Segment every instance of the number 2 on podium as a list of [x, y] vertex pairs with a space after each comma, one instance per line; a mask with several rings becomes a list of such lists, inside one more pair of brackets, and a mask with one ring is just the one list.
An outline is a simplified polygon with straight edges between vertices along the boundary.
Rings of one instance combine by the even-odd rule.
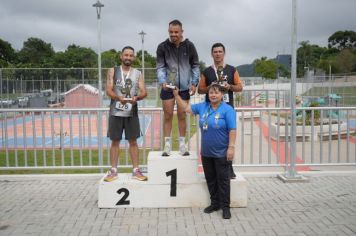
[[[166, 173], [166, 177], [171, 176], [170, 191], [170, 196], [172, 197], [176, 197], [177, 195], [176, 189], [177, 185], [177, 169], [174, 169], [167, 172]], [[117, 205], [130, 205], [130, 200], [127, 200], [129, 196], [129, 190], [125, 188], [120, 188], [116, 193], [120, 195], [122, 193], [124, 194], [120, 200], [115, 204]]]

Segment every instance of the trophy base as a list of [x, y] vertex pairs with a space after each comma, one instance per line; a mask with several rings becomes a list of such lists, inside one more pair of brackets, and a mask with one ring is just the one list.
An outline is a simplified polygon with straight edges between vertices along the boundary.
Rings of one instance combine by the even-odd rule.
[[169, 89], [175, 90], [177, 87], [173, 85], [166, 85], [166, 88], [171, 88]]
[[122, 100], [127, 101], [132, 101], [134, 99], [130, 98], [125, 98]]

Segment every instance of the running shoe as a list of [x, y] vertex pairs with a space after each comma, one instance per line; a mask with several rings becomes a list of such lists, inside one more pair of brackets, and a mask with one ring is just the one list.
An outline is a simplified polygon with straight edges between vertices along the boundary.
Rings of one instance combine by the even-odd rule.
[[139, 180], [140, 181], [146, 181], [147, 179], [147, 177], [142, 174], [140, 169], [138, 167], [135, 172], [134, 170], [132, 173], [132, 178], [135, 179]]
[[117, 171], [116, 171], [112, 169], [108, 171], [104, 179], [104, 181], [109, 182], [116, 180], [118, 177]]
[[181, 144], [179, 148], [179, 151], [180, 155], [185, 156], [189, 156], [190, 154], [188, 150], [187, 149], [186, 145], [185, 144]]
[[164, 150], [162, 154], [162, 156], [170, 156], [171, 150], [171, 146], [169, 142], [166, 142], [165, 145]]

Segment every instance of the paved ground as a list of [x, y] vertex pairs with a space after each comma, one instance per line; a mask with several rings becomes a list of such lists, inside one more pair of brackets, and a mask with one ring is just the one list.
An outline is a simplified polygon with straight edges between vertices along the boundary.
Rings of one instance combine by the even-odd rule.
[[284, 183], [272, 176], [257, 177], [252, 175], [247, 175], [249, 195], [247, 208], [232, 208], [232, 220], [222, 220], [221, 211], [210, 214], [204, 214], [200, 208], [142, 209], [97, 209], [97, 200], [99, 175], [61, 176], [0, 176], [0, 235], [356, 235], [356, 173], [341, 173], [325, 175], [310, 175], [310, 183]]

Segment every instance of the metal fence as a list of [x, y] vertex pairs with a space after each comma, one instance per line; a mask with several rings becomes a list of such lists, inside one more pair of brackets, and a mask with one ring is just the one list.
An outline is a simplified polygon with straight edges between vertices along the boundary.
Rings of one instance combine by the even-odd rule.
[[[102, 169], [110, 166], [109, 148], [111, 143], [106, 136], [107, 128], [108, 108], [99, 109], [0, 109], [1, 138], [0, 143], [0, 170], [39, 169]], [[297, 151], [296, 166], [305, 170], [311, 170], [311, 166], [320, 165], [356, 165], [356, 107], [316, 107], [312, 108], [297, 108], [297, 121], [296, 142]], [[239, 117], [234, 165], [241, 167], [286, 167], [290, 162], [290, 108], [236, 108]], [[143, 135], [138, 141], [140, 152], [141, 165], [146, 166], [148, 151], [163, 150], [162, 130], [163, 113], [161, 108], [140, 108], [139, 113], [141, 128]], [[200, 132], [197, 128], [198, 119], [188, 117], [188, 148], [199, 155], [200, 145]], [[127, 142], [121, 142], [122, 151], [120, 157], [119, 168], [131, 167]]]

